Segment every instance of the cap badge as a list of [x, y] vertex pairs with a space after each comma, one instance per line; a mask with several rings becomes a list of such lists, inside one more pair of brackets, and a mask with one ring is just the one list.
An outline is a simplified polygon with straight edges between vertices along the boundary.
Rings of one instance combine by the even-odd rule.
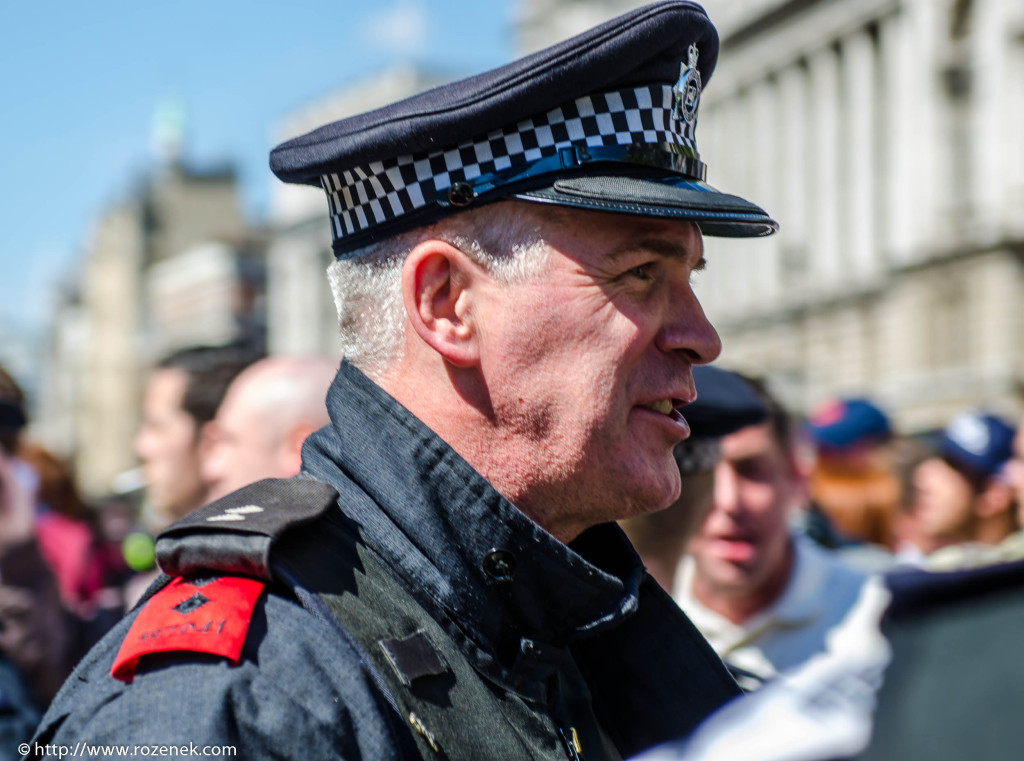
[[682, 119], [691, 129], [695, 128], [697, 113], [701, 91], [701, 77], [697, 67], [699, 54], [696, 44], [691, 44], [688, 50], [688, 62], [680, 64], [680, 76], [673, 88], [674, 104], [674, 116], [678, 119]]

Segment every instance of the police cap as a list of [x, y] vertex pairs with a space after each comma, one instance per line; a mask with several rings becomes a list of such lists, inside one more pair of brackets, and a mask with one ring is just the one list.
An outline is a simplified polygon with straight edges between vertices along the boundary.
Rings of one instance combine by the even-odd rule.
[[706, 170], [697, 149], [695, 133], [701, 87], [711, 76], [718, 54], [718, 34], [699, 5], [673, 0], [645, 6], [554, 46], [494, 70], [421, 93], [414, 97], [327, 125], [277, 146], [271, 153], [271, 170], [284, 181], [322, 186], [327, 193], [336, 255], [340, 256], [391, 235], [488, 202], [510, 198], [607, 212], [691, 220], [708, 236], [748, 237], [772, 234], [778, 227], [765, 211], [747, 200], [717, 191], [705, 182]]
[[744, 428], [766, 422], [769, 409], [747, 381], [741, 375], [713, 366], [695, 366], [692, 371], [698, 399], [681, 410], [690, 425], [692, 437], [719, 438]]

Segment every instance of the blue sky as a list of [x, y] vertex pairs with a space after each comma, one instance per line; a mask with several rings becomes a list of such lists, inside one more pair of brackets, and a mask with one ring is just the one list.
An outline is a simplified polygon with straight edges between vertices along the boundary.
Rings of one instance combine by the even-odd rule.
[[44, 321], [50, 305], [50, 284], [75, 272], [93, 219], [107, 206], [126, 194], [152, 160], [151, 131], [157, 105], [172, 100], [183, 104], [187, 117], [185, 156], [198, 163], [234, 161], [240, 170], [246, 211], [257, 221], [264, 212], [271, 176], [266, 164], [274, 127], [290, 112], [352, 80], [397, 60], [415, 60], [449, 72], [475, 72], [514, 58], [510, 0], [385, 0], [381, 2], [298, 0], [274, 3], [263, 0], [186, 0], [67, 2], [40, 1], [2, 4], [0, 17], [0, 322], [27, 327]]

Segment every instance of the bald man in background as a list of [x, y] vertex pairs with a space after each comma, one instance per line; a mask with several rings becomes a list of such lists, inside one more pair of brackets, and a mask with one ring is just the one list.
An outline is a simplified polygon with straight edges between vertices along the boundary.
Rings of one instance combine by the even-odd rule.
[[203, 478], [209, 489], [209, 500], [213, 501], [247, 484], [266, 478], [282, 478], [296, 475], [300, 469], [302, 444], [310, 434], [329, 422], [325, 401], [327, 390], [337, 370], [337, 361], [322, 357], [270, 357], [255, 363], [244, 371], [232, 382], [216, 415], [214, 441], [202, 465]]

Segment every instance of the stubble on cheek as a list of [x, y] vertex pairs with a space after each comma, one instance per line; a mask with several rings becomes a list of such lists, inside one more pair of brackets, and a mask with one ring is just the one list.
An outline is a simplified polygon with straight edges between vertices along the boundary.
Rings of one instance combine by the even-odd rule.
[[549, 402], [537, 402], [531, 401], [518, 394], [507, 400], [497, 403], [494, 408], [495, 426], [502, 438], [517, 439], [537, 443], [542, 442], [550, 436], [554, 428], [556, 416], [554, 404]]

